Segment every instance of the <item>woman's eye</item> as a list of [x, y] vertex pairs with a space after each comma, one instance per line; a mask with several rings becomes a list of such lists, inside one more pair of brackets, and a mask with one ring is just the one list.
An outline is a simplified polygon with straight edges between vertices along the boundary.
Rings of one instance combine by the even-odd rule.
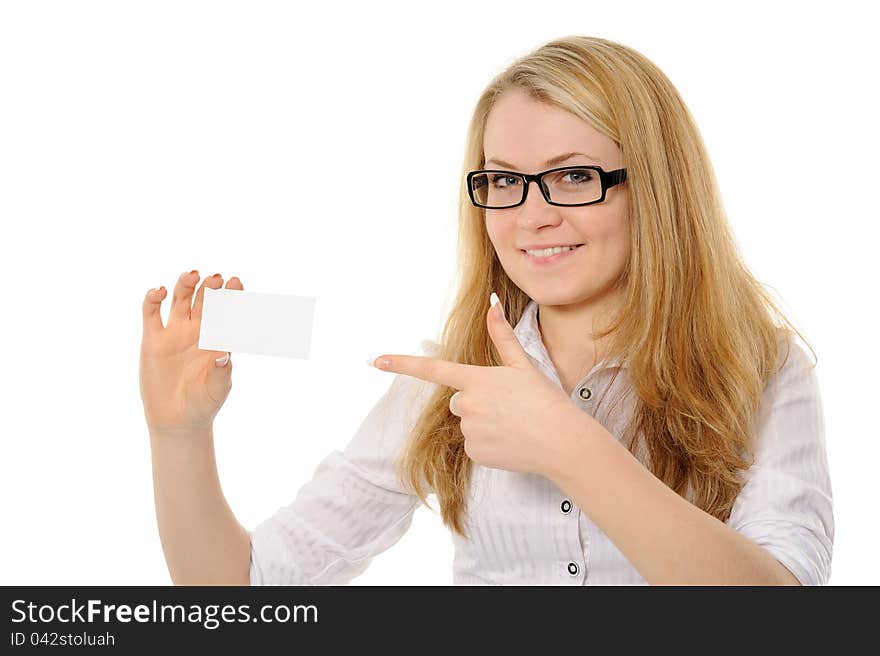
[[565, 177], [572, 176], [571, 181], [577, 184], [583, 182], [588, 181], [592, 178], [589, 170], [582, 170], [580, 171], [572, 171], [567, 173]]
[[[516, 176], [500, 175], [501, 174], [492, 176], [492, 183], [497, 187], [501, 187], [514, 185], [518, 182], [518, 178]], [[503, 184], [498, 184], [501, 182]]]

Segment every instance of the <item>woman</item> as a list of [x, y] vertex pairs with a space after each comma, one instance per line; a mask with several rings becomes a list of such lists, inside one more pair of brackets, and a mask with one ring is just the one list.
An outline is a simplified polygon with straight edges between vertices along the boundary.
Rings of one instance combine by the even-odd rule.
[[[601, 38], [569, 37], [546, 43], [496, 76], [478, 100], [469, 129], [462, 180], [459, 245], [461, 286], [439, 343], [422, 342], [427, 357], [387, 355], [384, 370], [398, 374], [344, 451], [329, 453], [292, 502], [249, 533], [235, 520], [220, 491], [211, 445], [211, 421], [228, 393], [231, 369], [228, 354], [214, 365], [195, 347], [203, 290], [193, 293], [198, 276], [183, 276], [177, 283], [168, 327], [162, 327], [158, 309], [165, 292], [151, 290], [145, 301], [142, 389], [153, 451], [160, 534], [174, 582], [347, 583], [408, 530], [414, 509], [433, 492], [455, 543], [454, 581], [463, 584], [823, 584], [829, 580], [834, 526], [821, 401], [814, 367], [792, 337], [796, 332], [741, 261], [727, 224], [705, 147], [690, 114], [669, 80], [644, 55]], [[220, 287], [223, 278], [211, 278], [201, 286]], [[236, 277], [226, 287], [243, 289]]]

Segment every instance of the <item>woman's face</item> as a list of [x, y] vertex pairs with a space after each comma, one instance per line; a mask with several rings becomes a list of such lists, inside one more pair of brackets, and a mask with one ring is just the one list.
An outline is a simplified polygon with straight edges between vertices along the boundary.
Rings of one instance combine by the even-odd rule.
[[[543, 305], [562, 305], [594, 301], [612, 289], [623, 268], [630, 249], [626, 187], [619, 184], [607, 190], [604, 202], [578, 207], [553, 206], [546, 202], [535, 183], [530, 183], [526, 201], [518, 207], [497, 210], [485, 209], [487, 231], [502, 266], [511, 280], [532, 299]], [[561, 166], [598, 165], [608, 172], [623, 167], [622, 153], [613, 140], [601, 134], [581, 119], [557, 107], [536, 101], [521, 90], [513, 89], [501, 94], [487, 119], [484, 140], [485, 168], [534, 173]], [[537, 262], [524, 252], [527, 246], [573, 245], [584, 245], [554, 262]], [[583, 153], [558, 162], [548, 160], [570, 152]]]

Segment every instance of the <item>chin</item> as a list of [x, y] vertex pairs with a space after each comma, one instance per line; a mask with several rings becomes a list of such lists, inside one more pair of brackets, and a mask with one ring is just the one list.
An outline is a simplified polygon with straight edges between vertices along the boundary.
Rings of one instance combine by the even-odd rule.
[[601, 295], [601, 288], [577, 288], [573, 285], [568, 289], [560, 285], [554, 286], [551, 280], [547, 285], [530, 285], [526, 287], [521, 287], [529, 296], [540, 305], [555, 306], [573, 305], [587, 303]]
[[561, 306], [576, 303], [583, 299], [583, 294], [565, 292], [564, 290], [546, 290], [538, 288], [525, 288], [521, 287], [530, 298], [540, 305], [551, 306]]

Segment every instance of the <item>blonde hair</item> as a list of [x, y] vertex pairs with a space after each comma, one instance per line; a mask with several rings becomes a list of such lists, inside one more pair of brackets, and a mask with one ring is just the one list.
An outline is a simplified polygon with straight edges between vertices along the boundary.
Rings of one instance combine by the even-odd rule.
[[[530, 299], [506, 276], [486, 232], [484, 210], [472, 205], [465, 185], [466, 172], [484, 167], [483, 141], [486, 119], [498, 96], [508, 89], [519, 89], [581, 118], [619, 145], [626, 169], [631, 247], [629, 257], [617, 284], [622, 297], [620, 311], [594, 339], [610, 336], [607, 358], [625, 357], [637, 401], [623, 441], [634, 454], [640, 438], [652, 472], [669, 487], [721, 521], [726, 521], [743, 484], [741, 472], [754, 463], [753, 432], [763, 390], [770, 375], [781, 368], [779, 344], [798, 332], [742, 262], [727, 222], [711, 164], [697, 126], [676, 89], [658, 67], [640, 53], [618, 43], [597, 37], [569, 36], [545, 43], [498, 74], [479, 97], [468, 129], [459, 204], [458, 281], [456, 297], [440, 337], [438, 358], [488, 367], [503, 364], [488, 333], [485, 320], [491, 291], [496, 291], [512, 326], [516, 325]], [[443, 523], [465, 538], [464, 516], [472, 462], [465, 453], [459, 418], [449, 411], [449, 399], [455, 390], [441, 385], [431, 396], [414, 427], [397, 467], [401, 478], [427, 506], [426, 485], [436, 493]]]

